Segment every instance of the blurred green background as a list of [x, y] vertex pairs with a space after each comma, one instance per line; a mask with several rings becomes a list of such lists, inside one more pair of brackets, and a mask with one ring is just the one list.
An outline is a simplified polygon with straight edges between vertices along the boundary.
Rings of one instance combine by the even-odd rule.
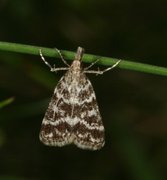
[[[15, 53], [0, 51], [0, 101], [13, 97], [16, 99], [10, 104], [0, 109], [0, 180], [22, 180], [26, 179], [35, 180], [67, 179], [94, 180], [167, 180], [167, 81], [166, 77], [125, 70], [117, 68], [100, 76], [88, 75], [94, 87], [105, 127], [106, 131], [106, 144], [102, 150], [94, 152], [81, 150], [72, 145], [61, 148], [44, 146], [39, 140], [38, 136], [42, 120], [55, 86], [63, 73], [51, 73], [38, 56]], [[104, 56], [112, 57], [167, 67], [167, 51], [166, 47], [167, 37], [167, 3], [164, 1], [133, 1], [127, 0], [123, 1], [115, 0], [92, 1], [84, 0], [59, 0], [55, 1], [25, 0], [0, 0], [0, 41], [5, 41], [33, 45], [76, 51], [78, 46], [84, 47], [87, 53]], [[51, 63], [56, 63], [57, 66], [64, 66], [60, 59], [46, 58]], [[101, 66], [101, 69], [106, 68]]]

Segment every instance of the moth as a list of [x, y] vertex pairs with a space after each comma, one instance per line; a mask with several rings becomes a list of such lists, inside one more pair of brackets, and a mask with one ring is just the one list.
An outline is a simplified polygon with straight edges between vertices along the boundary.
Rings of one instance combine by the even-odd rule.
[[101, 71], [88, 70], [94, 64], [97, 62], [92, 63], [89, 67], [83, 68], [81, 64], [84, 51], [83, 47], [78, 47], [75, 57], [71, 65], [68, 65], [61, 54], [59, 50], [57, 50], [62, 60], [68, 67], [56, 68], [54, 64], [53, 68], [45, 59], [42, 54], [42, 52], [40, 49], [40, 55], [45, 64], [49, 67], [52, 72], [56, 72], [62, 70], [68, 70], [62, 77], [55, 88], [54, 92], [48, 107], [45, 114], [42, 124], [39, 137], [41, 141], [46, 145], [53, 146], [63, 146], [69, 144], [74, 144], [78, 147], [84, 149], [95, 150], [99, 150], [104, 146], [105, 142], [105, 137], [104, 128], [101, 116], [97, 102], [95, 93], [92, 85], [89, 79], [87, 78], [86, 73], [102, 74], [107, 71], [117, 66], [120, 61], [116, 62], [113, 66]]

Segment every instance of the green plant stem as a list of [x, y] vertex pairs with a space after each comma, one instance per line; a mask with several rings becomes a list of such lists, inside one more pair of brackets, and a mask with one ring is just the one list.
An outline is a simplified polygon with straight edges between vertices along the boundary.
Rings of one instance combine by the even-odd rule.
[[[167, 68], [146, 64], [119, 59], [107, 57], [103, 57], [95, 55], [88, 54], [84, 54], [83, 59], [84, 62], [86, 62], [90, 63], [95, 61], [95, 60], [100, 58], [99, 62], [97, 63], [106, 66], [111, 66], [116, 62], [119, 60], [121, 60], [121, 61], [118, 66], [119, 67], [123, 69], [125, 69], [137, 71], [154, 74], [160, 75], [167, 76]], [[0, 42], [0, 50], [8, 51], [12, 52], [16, 52], [21, 53], [38, 55], [39, 57], [39, 49], [41, 49], [44, 56], [53, 57], [60, 57], [56, 50], [53, 48], [48, 48], [37, 46], [26, 45], [14, 43], [4, 42]], [[76, 52], [61, 50], [61, 54], [62, 53], [64, 58], [66, 59], [73, 60]]]

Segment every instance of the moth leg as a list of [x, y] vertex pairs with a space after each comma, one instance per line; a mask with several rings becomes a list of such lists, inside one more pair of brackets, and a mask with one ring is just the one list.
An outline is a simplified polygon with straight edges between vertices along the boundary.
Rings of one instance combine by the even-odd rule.
[[83, 72], [87, 73], [98, 74], [96, 75], [101, 74], [99, 75], [103, 74], [103, 73], [108, 71], [116, 67], [121, 61], [120, 59], [119, 61], [118, 61], [110, 67], [103, 70], [98, 70], [100, 69], [96, 70], [87, 70]]
[[66, 64], [69, 68], [70, 66], [66, 61], [61, 53], [61, 51], [59, 49], [55, 48], [59, 55], [60, 55], [61, 59], [65, 65]]
[[39, 53], [41, 58], [45, 64], [49, 67], [51, 72], [54, 72], [63, 70], [67, 70], [70, 68], [68, 67], [64, 67], [56, 68], [54, 63], [53, 67], [46, 61], [42, 53], [42, 51], [40, 48]]
[[89, 66], [83, 69], [86, 71], [89, 69], [101, 59], [99, 57], [98, 59], [89, 65]]

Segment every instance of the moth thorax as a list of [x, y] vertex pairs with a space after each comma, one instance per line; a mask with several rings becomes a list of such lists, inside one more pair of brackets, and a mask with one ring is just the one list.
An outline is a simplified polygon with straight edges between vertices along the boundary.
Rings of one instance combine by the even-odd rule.
[[81, 62], [77, 60], [74, 60], [71, 66], [71, 71], [72, 69], [73, 74], [79, 74], [81, 70]]

